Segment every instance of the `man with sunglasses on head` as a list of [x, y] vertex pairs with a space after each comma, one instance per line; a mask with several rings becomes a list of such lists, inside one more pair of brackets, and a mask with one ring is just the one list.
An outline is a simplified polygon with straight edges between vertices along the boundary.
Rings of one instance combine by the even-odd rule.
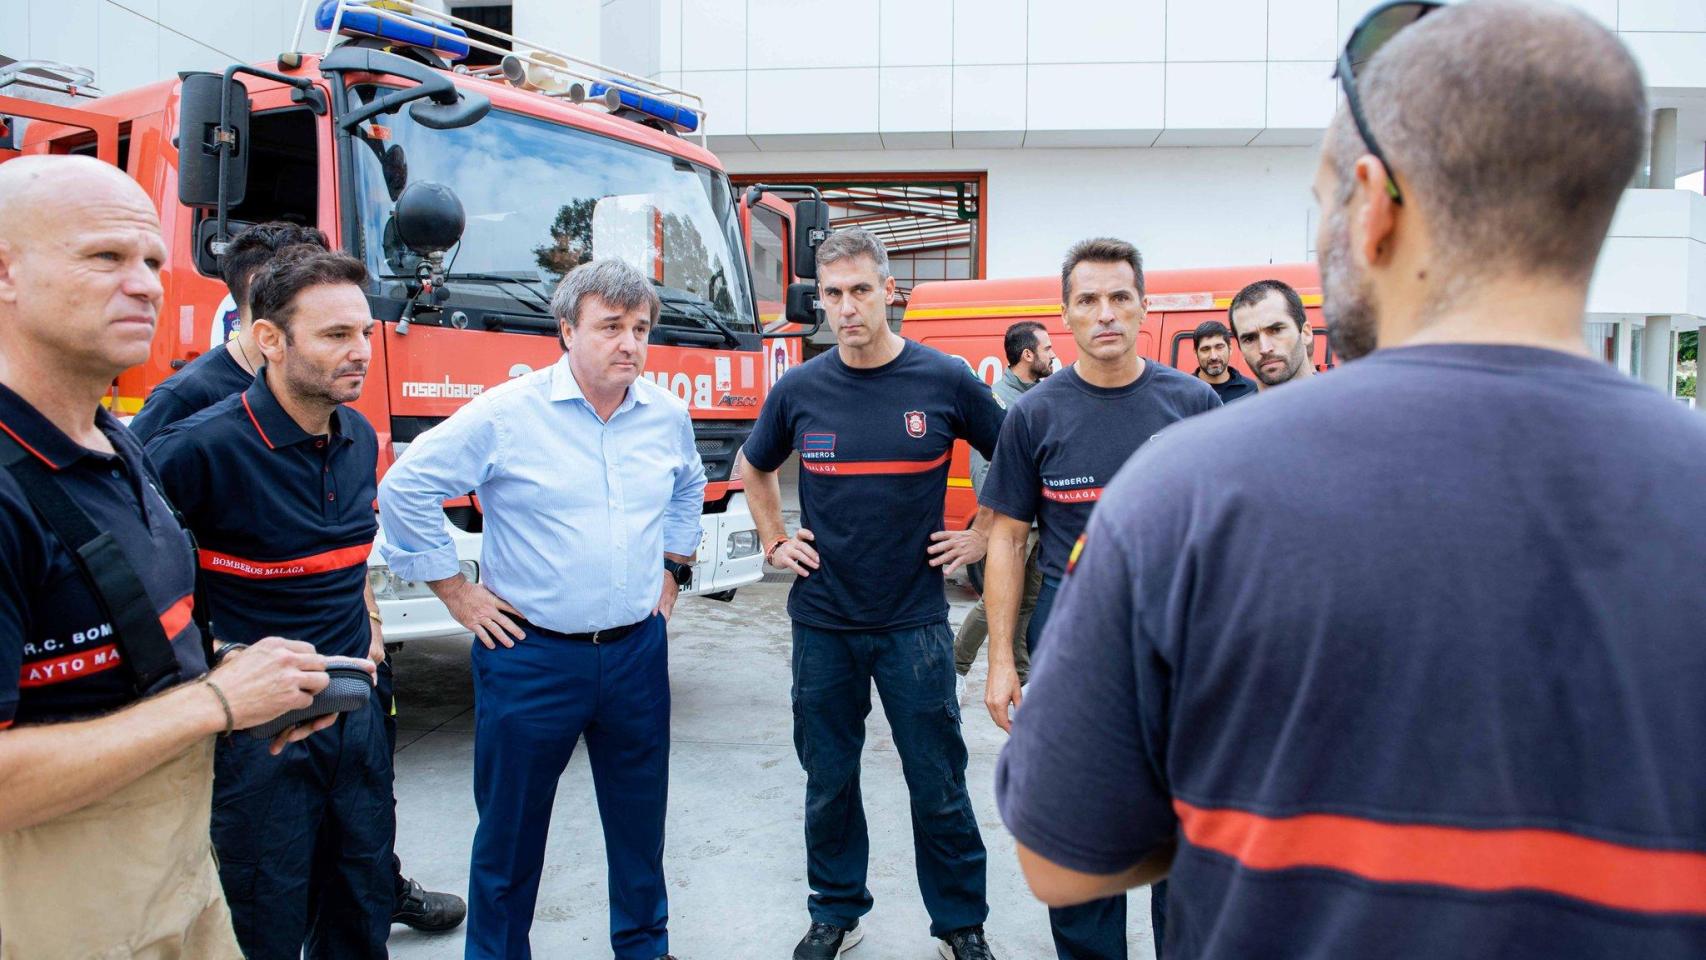
[[[1615, 36], [1589, 17], [1561, 6], [1474, 0], [1457, 6], [1386, 5], [1354, 31], [1338, 72], [1350, 105], [1331, 124], [1316, 180], [1326, 320], [1344, 367], [1237, 410], [1185, 423], [1143, 447], [1105, 494], [1049, 624], [1021, 718], [997, 768], [997, 798], [1033, 890], [1048, 904], [1075, 904], [1169, 876], [1168, 957], [1699, 958], [1706, 933], [1706, 767], [1706, 655], [1699, 640], [1706, 599], [1696, 580], [1706, 523], [1706, 423], [1588, 355], [1580, 329], [1589, 280], [1616, 206], [1643, 153], [1648, 108], [1638, 66]], [[1266, 574], [1290, 570], [1282, 590]]]

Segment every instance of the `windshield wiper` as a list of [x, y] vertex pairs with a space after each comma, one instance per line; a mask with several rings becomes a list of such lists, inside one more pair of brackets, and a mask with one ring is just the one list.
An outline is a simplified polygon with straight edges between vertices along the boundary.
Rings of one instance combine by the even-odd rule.
[[[511, 296], [517, 302], [538, 314], [545, 315], [550, 314], [550, 300], [545, 294], [526, 279], [501, 274], [483, 273], [449, 273], [444, 276], [445, 282], [465, 282], [513, 285], [527, 291], [534, 299], [530, 301]], [[381, 274], [379, 280], [413, 280], [418, 279], [411, 276], [388, 274]]]
[[673, 307], [689, 307], [697, 312], [691, 315], [679, 309], [671, 310], [673, 314], [689, 319], [698, 319], [723, 336], [731, 347], [740, 347], [742, 342], [738, 334], [721, 319], [709, 305], [699, 300], [667, 295], [660, 292], [659, 296], [663, 304]]

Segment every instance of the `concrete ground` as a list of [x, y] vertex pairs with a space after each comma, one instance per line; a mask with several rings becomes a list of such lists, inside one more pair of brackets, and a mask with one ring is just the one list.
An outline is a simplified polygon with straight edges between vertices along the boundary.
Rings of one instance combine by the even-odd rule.
[[[692, 598], [681, 603], [671, 621], [672, 744], [666, 858], [670, 895], [671, 950], [682, 960], [785, 960], [807, 925], [803, 809], [805, 778], [794, 753], [791, 726], [787, 582], [765, 582], [741, 589], [731, 604]], [[468, 639], [412, 643], [398, 654], [399, 750], [397, 757], [398, 848], [406, 873], [429, 888], [466, 894], [470, 845], [476, 824], [472, 792], [473, 718]], [[889, 728], [877, 702], [869, 719], [861, 785], [871, 837], [869, 884], [877, 903], [863, 922], [867, 935], [848, 960], [928, 960], [937, 956], [915, 880], [908, 799]], [[584, 750], [578, 750], [560, 783], [532, 935], [533, 954], [542, 960], [610, 958], [602, 836]], [[1000, 960], [1045, 960], [1054, 956], [1045, 908], [1031, 898], [1018, 869], [1013, 841], [999, 820], [993, 794], [994, 767], [1004, 736], [981, 705], [984, 671], [981, 660], [970, 674], [962, 725], [970, 755], [968, 782], [989, 855], [989, 936]], [[397, 958], [460, 958], [462, 930], [430, 937], [397, 925], [389, 943]], [[1131, 960], [1153, 957], [1146, 890], [1131, 893], [1128, 934]], [[956, 625], [972, 607], [972, 594], [950, 582], [951, 618]]]

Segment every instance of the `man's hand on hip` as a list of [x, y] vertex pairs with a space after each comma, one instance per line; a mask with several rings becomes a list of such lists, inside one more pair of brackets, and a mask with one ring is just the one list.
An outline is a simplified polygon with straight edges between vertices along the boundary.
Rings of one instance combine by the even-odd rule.
[[456, 621], [472, 632], [487, 649], [494, 649], [499, 644], [507, 648], [514, 646], [514, 642], [524, 638], [525, 632], [512, 618], [521, 618], [521, 613], [503, 599], [498, 597], [481, 584], [473, 583], [460, 575], [440, 581], [431, 581], [430, 585]]
[[679, 588], [672, 574], [666, 570], [663, 579], [663, 583], [658, 602], [654, 608], [653, 613], [662, 615], [666, 621], [671, 617], [675, 605], [679, 596]]
[[985, 705], [992, 719], [1003, 730], [1011, 734], [1012, 710], [1017, 710], [1022, 698], [1021, 683], [1014, 664], [991, 662], [986, 683]]
[[771, 553], [769, 561], [772, 566], [792, 571], [801, 577], [807, 577], [811, 571], [819, 568], [819, 557], [812, 544], [815, 538], [810, 529], [800, 528], [791, 538], [778, 544]]

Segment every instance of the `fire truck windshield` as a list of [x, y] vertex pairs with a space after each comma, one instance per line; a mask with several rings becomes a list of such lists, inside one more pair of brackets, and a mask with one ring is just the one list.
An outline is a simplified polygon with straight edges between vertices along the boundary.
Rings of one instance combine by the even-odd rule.
[[[358, 213], [367, 265], [381, 279], [382, 295], [402, 298], [403, 278], [413, 277], [420, 260], [400, 242], [392, 217], [394, 202], [409, 182], [430, 181], [448, 186], [462, 202], [468, 221], [461, 240], [445, 257], [453, 309], [462, 301], [500, 305], [497, 309], [534, 320], [539, 332], [555, 331], [541, 309], [564, 272], [593, 258], [620, 257], [652, 279], [663, 302], [662, 327], [684, 327], [725, 336], [734, 346], [737, 334], [757, 330], [732, 189], [723, 173], [670, 155], [513, 112], [495, 110], [476, 125], [441, 131], [417, 125], [405, 111], [362, 124], [355, 142]], [[383, 94], [385, 89], [368, 85], [354, 90], [363, 101]]]

